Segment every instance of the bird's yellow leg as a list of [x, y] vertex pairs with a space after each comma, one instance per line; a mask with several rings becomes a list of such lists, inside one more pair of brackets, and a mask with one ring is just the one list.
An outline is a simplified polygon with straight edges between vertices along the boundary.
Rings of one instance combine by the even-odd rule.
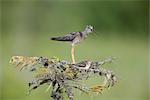
[[72, 58], [72, 63], [75, 64], [75, 60], [74, 53], [74, 48], [76, 47], [72, 46], [71, 52]]

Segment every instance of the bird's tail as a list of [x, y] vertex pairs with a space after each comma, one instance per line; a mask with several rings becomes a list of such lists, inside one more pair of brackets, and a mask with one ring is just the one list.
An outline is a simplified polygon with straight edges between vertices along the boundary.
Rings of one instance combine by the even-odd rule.
[[49, 39], [52, 39], [50, 40], [59, 41], [70, 41], [68, 38], [64, 37], [53, 37]]
[[53, 37], [49, 39], [54, 40], [58, 41], [59, 40], [58, 37]]

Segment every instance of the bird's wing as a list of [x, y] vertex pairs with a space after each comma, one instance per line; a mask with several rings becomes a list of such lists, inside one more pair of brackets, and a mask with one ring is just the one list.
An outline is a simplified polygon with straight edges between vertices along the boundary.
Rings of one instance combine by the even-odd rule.
[[51, 38], [51, 40], [62, 41], [72, 41], [78, 34], [78, 32], [74, 32], [70, 33], [62, 37], [55, 37]]

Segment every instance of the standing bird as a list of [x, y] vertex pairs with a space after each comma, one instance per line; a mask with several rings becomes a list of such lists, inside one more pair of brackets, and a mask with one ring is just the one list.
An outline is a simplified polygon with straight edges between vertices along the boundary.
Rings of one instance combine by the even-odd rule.
[[72, 63], [75, 64], [74, 50], [75, 46], [75, 45], [79, 44], [82, 40], [86, 39], [90, 32], [91, 34], [93, 31], [93, 26], [89, 25], [87, 25], [84, 31], [80, 32], [73, 32], [61, 37], [52, 37], [51, 40], [59, 41], [70, 42], [72, 47], [71, 51], [72, 59]]

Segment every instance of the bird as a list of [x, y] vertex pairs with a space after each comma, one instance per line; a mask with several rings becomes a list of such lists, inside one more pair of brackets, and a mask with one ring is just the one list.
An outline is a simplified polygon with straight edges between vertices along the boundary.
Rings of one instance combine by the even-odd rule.
[[87, 25], [84, 30], [85, 31], [73, 32], [72, 32], [64, 36], [57, 37], [53, 37], [49, 38], [52, 40], [59, 41], [67, 42], [71, 43], [72, 49], [71, 47], [71, 51], [72, 63], [75, 64], [75, 59], [74, 54], [75, 50], [74, 50], [76, 45], [80, 44], [82, 41], [86, 39], [88, 35], [94, 31], [94, 30], [93, 26], [89, 25]]

